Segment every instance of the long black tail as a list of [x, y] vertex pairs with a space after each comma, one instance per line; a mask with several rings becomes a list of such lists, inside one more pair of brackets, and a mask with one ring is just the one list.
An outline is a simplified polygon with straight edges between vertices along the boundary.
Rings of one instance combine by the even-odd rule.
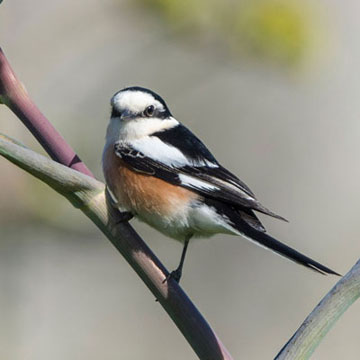
[[317, 262], [295, 250], [275, 239], [264, 232], [259, 231], [254, 228], [250, 226], [242, 220], [236, 224], [237, 230], [241, 232], [245, 237], [259, 245], [264, 247], [299, 264], [316, 271], [322, 274], [332, 274], [336, 275], [341, 276], [341, 275], [325, 266]]

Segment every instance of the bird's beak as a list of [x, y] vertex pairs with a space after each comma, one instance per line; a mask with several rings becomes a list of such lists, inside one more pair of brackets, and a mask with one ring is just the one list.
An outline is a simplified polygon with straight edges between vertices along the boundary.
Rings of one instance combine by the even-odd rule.
[[123, 112], [122, 110], [121, 116], [121, 120], [128, 120], [132, 118], [133, 118], [133, 114], [128, 110], [124, 110]]

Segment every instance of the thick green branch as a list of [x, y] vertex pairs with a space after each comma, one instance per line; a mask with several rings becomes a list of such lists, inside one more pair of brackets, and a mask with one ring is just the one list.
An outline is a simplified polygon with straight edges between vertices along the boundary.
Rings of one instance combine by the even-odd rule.
[[227, 351], [205, 320], [175, 281], [171, 280], [163, 283], [168, 272], [131, 227], [118, 221], [118, 212], [109, 205], [105, 198], [104, 184], [90, 177], [51, 160], [10, 140], [0, 136], [0, 155], [39, 179], [70, 200], [72, 204], [81, 209], [101, 230], [121, 253], [149, 288], [173, 320], [197, 354], [200, 359], [232, 359]]
[[337, 283], [321, 301], [310, 314], [292, 337], [276, 357], [275, 360], [308, 360], [316, 348], [331, 328], [347, 309], [351, 305], [360, 297], [360, 259], [347, 274], [341, 279]]

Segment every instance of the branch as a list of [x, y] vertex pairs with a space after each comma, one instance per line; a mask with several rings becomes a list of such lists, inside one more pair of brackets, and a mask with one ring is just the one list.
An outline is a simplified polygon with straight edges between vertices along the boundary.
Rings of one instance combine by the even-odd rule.
[[93, 178], [92, 174], [80, 160], [71, 148], [39, 110], [29, 97], [26, 91], [12, 70], [4, 54], [0, 48], [0, 103], [6, 104], [22, 121], [34, 135], [53, 159], [65, 166], [59, 164], [34, 152], [5, 139], [0, 139], [1, 154], [9, 160], [46, 183], [69, 200], [72, 204], [80, 209], [93, 221], [108, 238], [133, 268], [158, 300], [183, 334], [200, 359], [231, 360], [231, 356], [197, 309], [176, 282], [171, 279], [167, 283], [162, 282], [169, 273], [140, 237], [128, 223], [119, 223], [118, 212], [108, 205], [104, 193], [104, 185]]
[[119, 223], [117, 210], [107, 203], [104, 190], [104, 184], [92, 178], [55, 162], [33, 151], [9, 141], [4, 136], [0, 136], [0, 154], [16, 165], [47, 184], [70, 201], [74, 206], [78, 208], [95, 223], [121, 253], [149, 288], [177, 325], [201, 359], [232, 359], [226, 350], [198, 311], [175, 281], [171, 280], [163, 283], [168, 273], [148, 247], [144, 248], [144, 244], [134, 230], [124, 223]]
[[316, 348], [328, 332], [336, 322], [343, 314], [360, 296], [360, 260], [359, 260], [346, 275], [341, 279], [337, 283], [320, 302], [305, 320], [300, 327], [275, 358], [275, 360], [308, 360]]
[[17, 78], [0, 47], [0, 103], [6, 104], [17, 116], [32, 133], [51, 157], [56, 161], [90, 176], [93, 176], [91, 172], [75, 153], [73, 150], [40, 111], [30, 98], [24, 86]]

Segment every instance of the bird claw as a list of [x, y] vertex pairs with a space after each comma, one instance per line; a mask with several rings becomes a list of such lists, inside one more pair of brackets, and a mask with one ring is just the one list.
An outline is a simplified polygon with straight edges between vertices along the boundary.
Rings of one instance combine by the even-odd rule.
[[119, 211], [117, 220], [116, 222], [117, 224], [129, 221], [130, 220], [133, 218], [133, 214], [130, 212], [121, 212]]
[[166, 282], [171, 278], [177, 282], [178, 283], [179, 283], [182, 275], [182, 273], [181, 269], [177, 269], [175, 270], [168, 274], [168, 275], [163, 281], [164, 284]]
[[[163, 284], [169, 280], [171, 278], [177, 282], [179, 284], [182, 274], [182, 270], [180, 269], [176, 269], [167, 275], [166, 277], [162, 282]], [[155, 299], [155, 302], [158, 302], [158, 299]]]

